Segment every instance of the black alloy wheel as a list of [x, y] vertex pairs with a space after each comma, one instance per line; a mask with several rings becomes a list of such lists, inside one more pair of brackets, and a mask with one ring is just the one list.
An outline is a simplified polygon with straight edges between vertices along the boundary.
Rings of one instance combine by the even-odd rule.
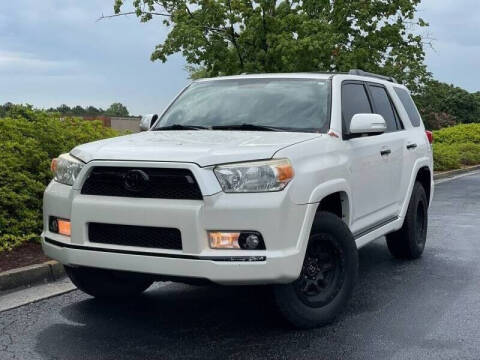
[[310, 240], [311, 242], [307, 250], [301, 274], [294, 285], [299, 298], [308, 306], [313, 307], [321, 307], [326, 305], [332, 301], [339, 293], [345, 279], [345, 263], [342, 250], [334, 240], [330, 234], [325, 233], [321, 233], [313, 236]]

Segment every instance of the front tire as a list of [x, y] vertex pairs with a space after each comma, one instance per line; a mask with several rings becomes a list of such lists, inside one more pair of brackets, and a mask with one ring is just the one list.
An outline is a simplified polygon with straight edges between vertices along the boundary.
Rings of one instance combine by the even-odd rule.
[[130, 297], [135, 296], [140, 294], [151, 286], [153, 281], [148, 275], [95, 268], [83, 267], [73, 267], [65, 266], [66, 272], [72, 282], [77, 288], [90, 295], [97, 298], [109, 298]]
[[415, 182], [404, 223], [401, 229], [386, 236], [387, 244], [390, 252], [395, 258], [404, 259], [415, 259], [420, 258], [423, 253], [425, 247], [428, 223], [428, 202], [424, 188], [420, 182]]
[[299, 328], [311, 328], [328, 324], [333, 321], [344, 308], [351, 296], [358, 273], [358, 259], [357, 248], [352, 234], [346, 224], [334, 214], [326, 212], [318, 212], [315, 217], [300, 277], [294, 283], [274, 286], [274, 298], [280, 312], [290, 323]]

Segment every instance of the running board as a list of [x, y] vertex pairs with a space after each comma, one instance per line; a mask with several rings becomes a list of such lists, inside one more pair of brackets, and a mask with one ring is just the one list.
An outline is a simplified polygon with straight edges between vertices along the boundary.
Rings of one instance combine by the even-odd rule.
[[399, 216], [395, 216], [381, 221], [373, 225], [363, 229], [354, 233], [354, 239], [356, 240], [380, 228], [389, 224], [390, 223], [395, 221], [399, 219]]

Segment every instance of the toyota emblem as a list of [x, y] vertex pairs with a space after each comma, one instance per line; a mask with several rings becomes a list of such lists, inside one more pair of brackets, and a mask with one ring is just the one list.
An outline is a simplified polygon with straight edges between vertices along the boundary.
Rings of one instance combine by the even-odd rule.
[[134, 170], [129, 170], [126, 174], [124, 178], [124, 188], [129, 191], [136, 192], [140, 192], [146, 189], [150, 180], [148, 174], [142, 170], [136, 169], [132, 169]]

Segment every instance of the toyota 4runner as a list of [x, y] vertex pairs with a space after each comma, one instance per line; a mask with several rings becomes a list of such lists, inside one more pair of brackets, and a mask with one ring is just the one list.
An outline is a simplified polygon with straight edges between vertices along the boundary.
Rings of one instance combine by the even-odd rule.
[[46, 254], [64, 264], [67, 274], [78, 288], [95, 297], [131, 296], [143, 292], [155, 281], [168, 280], [186, 282], [206, 281], [225, 285], [270, 284], [280, 313], [295, 326], [306, 328], [326, 324], [335, 318], [352, 295], [358, 267], [357, 249], [384, 235], [392, 256], [413, 260], [421, 256], [426, 242], [428, 208], [433, 195], [431, 133], [426, 132], [420, 116], [406, 88], [390, 78], [355, 70], [345, 74], [286, 74], [246, 75], [197, 80], [185, 88], [160, 116], [145, 116], [140, 123], [145, 132], [81, 145], [51, 161], [54, 178], [44, 193], [44, 215], [43, 248]]

